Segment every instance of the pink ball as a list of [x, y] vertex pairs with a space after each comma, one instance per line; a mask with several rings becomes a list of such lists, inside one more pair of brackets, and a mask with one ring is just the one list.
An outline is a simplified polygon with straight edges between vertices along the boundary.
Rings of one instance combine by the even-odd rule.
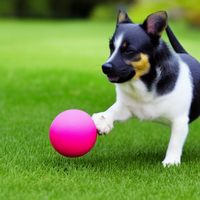
[[71, 109], [63, 112], [58, 115], [53, 121], [50, 127], [50, 129], [49, 134], [51, 143], [55, 150], [59, 153], [64, 156], [71, 157], [77, 157], [82, 156], [90, 151], [93, 147], [96, 141], [97, 137], [97, 130], [95, 125], [90, 115], [83, 111], [75, 109]]

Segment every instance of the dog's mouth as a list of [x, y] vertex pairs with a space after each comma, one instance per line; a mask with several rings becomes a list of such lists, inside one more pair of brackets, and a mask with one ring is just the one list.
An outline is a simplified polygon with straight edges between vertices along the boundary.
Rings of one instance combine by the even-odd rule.
[[107, 75], [108, 80], [112, 83], [123, 83], [130, 80], [134, 77], [135, 73], [135, 71], [131, 71], [131, 73], [129, 73], [129, 74], [125, 76], [113, 75]]
[[111, 77], [112, 76], [107, 76], [109, 81], [113, 83], [119, 82], [117, 81], [121, 78], [119, 76], [115, 76]]

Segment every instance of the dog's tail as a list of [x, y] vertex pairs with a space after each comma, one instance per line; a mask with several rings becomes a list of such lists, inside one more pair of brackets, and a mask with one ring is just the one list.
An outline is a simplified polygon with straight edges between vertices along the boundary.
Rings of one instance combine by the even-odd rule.
[[166, 29], [166, 32], [170, 42], [174, 50], [178, 53], [184, 53], [188, 54], [181, 44], [180, 43], [174, 34], [169, 26], [169, 24]]

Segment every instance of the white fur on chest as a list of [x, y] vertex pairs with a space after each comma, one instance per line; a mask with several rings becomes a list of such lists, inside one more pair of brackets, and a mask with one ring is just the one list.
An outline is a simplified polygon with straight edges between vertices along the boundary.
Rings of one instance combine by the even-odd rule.
[[187, 65], [180, 60], [180, 69], [178, 79], [174, 88], [173, 91], [165, 95], [160, 96], [156, 94], [156, 91], [149, 92], [146, 87], [144, 83], [140, 80], [132, 80], [128, 82], [121, 84], [116, 84], [117, 100], [123, 103], [129, 110], [132, 114], [142, 120], [150, 120], [170, 122], [174, 120], [175, 118], [180, 117], [184, 114], [188, 115], [192, 99], [192, 86], [191, 82], [190, 73]]

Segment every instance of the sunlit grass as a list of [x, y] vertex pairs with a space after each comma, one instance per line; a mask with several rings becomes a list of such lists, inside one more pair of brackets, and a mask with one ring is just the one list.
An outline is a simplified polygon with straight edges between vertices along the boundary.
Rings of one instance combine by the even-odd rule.
[[[163, 168], [161, 162], [164, 158], [170, 135], [170, 129], [166, 127], [150, 122], [143, 122], [133, 119], [121, 124], [117, 123], [114, 130], [108, 135], [99, 137], [93, 149], [83, 157], [73, 159], [64, 157], [55, 152], [49, 141], [49, 126], [56, 115], [67, 109], [76, 108], [86, 111], [90, 114], [105, 110], [115, 102], [115, 88], [102, 73], [100, 67], [108, 57], [108, 38], [112, 36], [115, 26], [115, 22], [104, 23], [84, 21], [28, 21], [0, 20], [0, 35], [0, 200], [45, 199], [72, 199], [76, 200], [91, 199], [199, 199], [200, 193], [200, 174], [199, 170], [200, 154], [200, 141], [199, 136], [200, 124], [199, 120], [190, 125], [190, 133], [185, 145], [182, 160], [182, 165], [179, 167]], [[188, 27], [184, 24], [171, 23], [171, 27], [187, 51], [200, 60], [199, 46], [200, 36], [200, 30]]]

